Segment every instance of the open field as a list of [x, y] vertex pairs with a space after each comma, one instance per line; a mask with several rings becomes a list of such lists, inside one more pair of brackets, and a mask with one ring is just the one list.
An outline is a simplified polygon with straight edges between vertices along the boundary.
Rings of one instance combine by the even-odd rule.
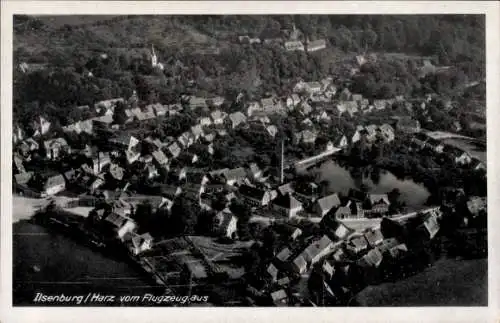
[[461, 260], [444, 259], [438, 261], [434, 265], [423, 272], [409, 278], [393, 283], [386, 283], [376, 286], [369, 286], [356, 296], [357, 303], [361, 306], [433, 306], [437, 305], [444, 306], [488, 306], [487, 295], [487, 259]]

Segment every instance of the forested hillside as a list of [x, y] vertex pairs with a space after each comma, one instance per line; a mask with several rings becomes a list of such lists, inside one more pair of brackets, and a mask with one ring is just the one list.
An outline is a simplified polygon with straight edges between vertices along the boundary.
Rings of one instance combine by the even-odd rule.
[[[463, 15], [385, 16], [300, 15], [296, 16], [202, 16], [38, 17], [16, 16], [14, 20], [14, 66], [24, 62], [43, 67], [30, 73], [21, 73], [18, 69], [14, 69], [14, 117], [24, 124], [28, 123], [34, 112], [43, 113], [54, 122], [66, 123], [79, 117], [73, 107], [119, 96], [129, 97], [134, 89], [143, 101], [168, 103], [177, 101], [182, 93], [195, 93], [199, 95], [224, 95], [230, 99], [242, 91], [256, 97], [266, 92], [288, 93], [291, 79], [315, 80], [330, 75], [342, 81], [355, 63], [355, 54], [376, 53], [379, 60], [364, 65], [349, 85], [351, 89], [369, 98], [387, 98], [402, 94], [408, 96], [431, 92], [438, 92], [452, 97], [457, 89], [468, 82], [485, 79], [485, 26], [484, 16]], [[237, 40], [240, 35], [258, 36], [262, 39], [283, 37], [283, 31], [292, 29], [294, 24], [302, 33], [300, 40], [326, 39], [327, 49], [313, 53], [284, 51], [282, 47], [259, 44], [242, 44]], [[429, 57], [436, 66], [451, 66], [450, 72], [419, 78], [417, 71], [421, 67], [423, 57]], [[163, 71], [152, 69], [150, 61], [150, 51], [152, 44], [165, 67]]]

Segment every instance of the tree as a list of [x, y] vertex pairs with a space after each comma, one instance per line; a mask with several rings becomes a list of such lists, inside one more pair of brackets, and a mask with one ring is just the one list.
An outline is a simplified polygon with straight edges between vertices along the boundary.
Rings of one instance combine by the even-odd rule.
[[193, 234], [197, 221], [198, 215], [195, 208], [194, 203], [185, 196], [179, 196], [174, 202], [171, 209], [171, 234]]

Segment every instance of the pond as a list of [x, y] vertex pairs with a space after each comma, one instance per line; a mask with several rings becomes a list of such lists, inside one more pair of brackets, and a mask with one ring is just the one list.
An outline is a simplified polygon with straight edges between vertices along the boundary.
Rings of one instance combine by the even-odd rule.
[[359, 178], [355, 178], [349, 170], [330, 160], [318, 167], [313, 169], [312, 172], [317, 178], [318, 182], [325, 180], [328, 184], [328, 191], [340, 193], [346, 195], [350, 189], [359, 189], [363, 183], [368, 189], [368, 193], [378, 194], [387, 193], [396, 188], [401, 192], [400, 199], [410, 208], [421, 208], [427, 200], [430, 194], [426, 188], [421, 184], [419, 184], [410, 179], [399, 180], [395, 175], [388, 171], [382, 170], [363, 170], [364, 174], [360, 174]]

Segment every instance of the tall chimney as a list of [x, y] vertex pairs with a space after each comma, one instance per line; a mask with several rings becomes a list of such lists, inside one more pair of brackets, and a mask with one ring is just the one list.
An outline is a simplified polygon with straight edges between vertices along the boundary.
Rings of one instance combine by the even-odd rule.
[[283, 184], [284, 182], [284, 146], [284, 140], [282, 137], [281, 142], [280, 160], [280, 183]]

